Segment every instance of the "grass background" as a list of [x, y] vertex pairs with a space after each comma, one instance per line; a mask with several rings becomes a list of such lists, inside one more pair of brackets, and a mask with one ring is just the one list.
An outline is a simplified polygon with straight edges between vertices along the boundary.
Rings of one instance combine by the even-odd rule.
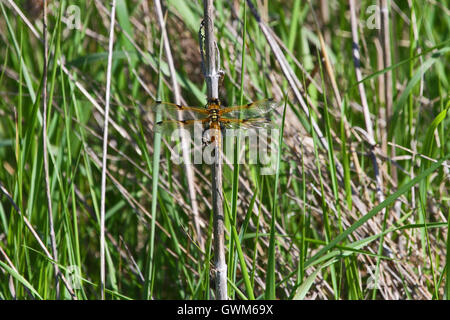
[[[449, 128], [450, 12], [448, 1], [426, 0], [391, 1], [389, 39], [393, 65], [384, 69], [379, 30], [368, 27], [373, 12], [367, 10], [376, 0], [356, 1], [362, 73], [377, 145], [373, 150], [365, 137], [365, 122], [353, 63], [349, 5], [347, 1], [252, 1], [263, 20], [271, 28], [288, 62], [308, 104], [310, 117], [302, 111], [257, 21], [243, 1], [216, 1], [216, 35], [225, 76], [220, 89], [221, 100], [226, 106], [271, 97], [286, 101], [285, 123], [276, 174], [263, 176], [259, 165], [225, 166], [223, 182], [227, 232], [226, 240], [230, 299], [447, 299], [450, 288], [449, 251], [450, 183], [448, 157], [450, 150]], [[206, 89], [202, 75], [198, 36], [203, 10], [202, 1], [166, 0], [162, 4], [177, 75], [170, 74], [162, 44], [161, 30], [152, 1], [117, 0], [117, 17], [113, 59], [106, 199], [106, 299], [210, 299], [214, 297], [210, 169], [206, 164], [193, 166], [195, 183], [189, 186], [185, 166], [172, 163], [170, 153], [173, 143], [153, 133], [154, 116], [149, 107], [155, 99], [173, 101], [170, 77], [175, 75], [185, 104], [204, 106]], [[100, 182], [110, 3], [88, 0], [52, 2], [49, 10], [48, 125], [49, 182], [60, 271], [70, 280], [78, 272], [82, 278], [74, 293], [79, 300], [100, 298]], [[6, 1], [0, 2], [0, 299], [71, 299], [61, 280], [55, 281], [55, 267], [45, 250], [51, 251], [50, 229], [44, 171], [42, 92], [44, 64], [41, 1]], [[324, 37], [332, 74], [325, 69], [319, 33]], [[331, 148], [324, 148], [311, 125], [316, 121]], [[386, 91], [393, 96], [393, 118], [386, 119]], [[188, 188], [194, 188], [199, 215], [195, 220]], [[331, 84], [334, 76], [343, 103], [339, 104]], [[392, 72], [392, 87], [383, 86], [382, 77]], [[375, 171], [369, 152], [375, 150], [379, 172]], [[382, 179], [382, 202], [377, 194], [377, 179]], [[72, 28], [73, 19], [79, 11], [80, 28]]]

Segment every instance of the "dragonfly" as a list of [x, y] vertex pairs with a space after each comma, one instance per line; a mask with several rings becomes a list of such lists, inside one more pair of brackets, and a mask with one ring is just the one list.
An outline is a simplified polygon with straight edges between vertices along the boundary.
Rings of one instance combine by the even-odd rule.
[[280, 106], [280, 103], [271, 98], [269, 98], [238, 106], [222, 107], [219, 99], [213, 99], [209, 100], [205, 107], [191, 107], [172, 103], [157, 101], [152, 105], [152, 111], [159, 112], [169, 118], [158, 122], [154, 125], [154, 131], [163, 134], [169, 134], [177, 129], [185, 129], [191, 132], [197, 126], [205, 130], [209, 129], [218, 130], [224, 133], [228, 129], [273, 129], [274, 123], [270, 117], [272, 112]]

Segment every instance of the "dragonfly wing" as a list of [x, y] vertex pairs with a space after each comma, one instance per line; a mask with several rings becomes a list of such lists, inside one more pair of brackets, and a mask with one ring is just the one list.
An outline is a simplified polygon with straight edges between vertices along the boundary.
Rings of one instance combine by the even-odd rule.
[[157, 122], [154, 126], [154, 132], [159, 133], [164, 135], [168, 135], [184, 133], [189, 133], [192, 138], [194, 134], [199, 134], [201, 135], [204, 129], [204, 125], [208, 122], [208, 118], [203, 119], [193, 120], [166, 120]]
[[158, 101], [151, 105], [152, 112], [159, 113], [166, 119], [182, 120], [186, 120], [198, 117], [200, 115], [207, 116], [209, 111], [205, 108], [184, 106], [167, 102], [162, 102]]
[[270, 130], [276, 126], [274, 122], [269, 119], [263, 118], [236, 119], [232, 119], [222, 118], [221, 121], [221, 127], [225, 129], [245, 129], [243, 130], [253, 129], [257, 130], [262, 129]]
[[273, 99], [265, 99], [261, 100], [246, 104], [247, 105], [229, 107], [221, 109], [220, 113], [223, 118], [237, 118], [242, 119], [253, 118], [257, 118], [263, 116], [268, 116], [269, 113], [275, 110], [281, 106], [280, 102]]

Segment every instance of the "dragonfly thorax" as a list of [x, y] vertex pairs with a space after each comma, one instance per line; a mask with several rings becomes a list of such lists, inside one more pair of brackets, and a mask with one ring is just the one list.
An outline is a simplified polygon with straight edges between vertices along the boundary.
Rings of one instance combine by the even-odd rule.
[[217, 105], [213, 105], [215, 106], [210, 106], [209, 111], [209, 117], [210, 121], [216, 122], [219, 121], [220, 116], [219, 113], [219, 106]]
[[210, 99], [207, 104], [207, 108], [209, 115], [209, 120], [213, 122], [216, 122], [220, 120], [220, 101], [217, 99]]

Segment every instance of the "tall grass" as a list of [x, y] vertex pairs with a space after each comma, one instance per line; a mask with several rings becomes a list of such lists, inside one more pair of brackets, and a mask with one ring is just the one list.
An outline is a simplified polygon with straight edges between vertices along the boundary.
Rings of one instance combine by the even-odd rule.
[[[255, 1], [216, 2], [215, 34], [225, 75], [219, 93], [223, 105], [243, 104], [272, 96], [286, 106], [276, 118], [281, 132], [274, 175], [262, 175], [263, 164], [224, 164], [223, 186], [229, 297], [236, 299], [447, 299], [450, 288], [449, 254], [450, 184], [449, 93], [450, 11], [443, 1], [390, 1], [389, 47], [382, 46], [383, 30], [369, 28], [371, 0], [356, 1], [362, 81], [357, 80], [352, 54], [353, 44], [348, 1]], [[100, 299], [100, 212], [103, 138], [110, 13], [111, 8], [102, 1], [59, 1], [61, 7], [50, 6], [48, 18], [47, 141], [49, 193], [45, 187], [43, 128], [44, 47], [42, 17], [24, 1], [0, 1], [0, 299], [57, 299], [56, 286], [60, 283], [60, 299], [71, 299], [70, 286], [78, 299]], [[202, 74], [198, 35], [203, 9], [201, 1], [165, 0], [161, 3], [176, 73], [171, 75], [159, 21], [151, 2], [117, 0], [117, 16], [112, 63], [110, 113], [105, 202], [106, 299], [214, 299], [214, 262], [210, 169], [207, 164], [194, 164], [194, 182], [189, 179], [184, 165], [176, 162], [171, 152], [178, 149], [177, 142], [153, 132], [156, 117], [148, 107], [157, 99], [175, 102], [172, 75], [180, 87], [181, 104], [203, 106], [206, 102], [206, 88]], [[376, 145], [369, 140], [358, 84], [362, 84], [366, 94]], [[56, 251], [52, 251], [51, 234], [47, 195], [52, 203]], [[388, 96], [392, 96], [392, 117], [388, 120], [385, 111]], [[384, 66], [382, 58], [385, 49], [390, 49], [392, 64]], [[196, 216], [189, 189], [194, 191], [200, 215]], [[294, 92], [299, 91], [308, 111], [308, 115]], [[55, 281], [55, 263], [64, 279]], [[77, 17], [78, 8], [81, 29], [73, 25]], [[379, 172], [374, 168], [372, 154], [376, 157]], [[239, 145], [248, 149], [244, 139]], [[274, 43], [281, 49], [274, 53]]]

